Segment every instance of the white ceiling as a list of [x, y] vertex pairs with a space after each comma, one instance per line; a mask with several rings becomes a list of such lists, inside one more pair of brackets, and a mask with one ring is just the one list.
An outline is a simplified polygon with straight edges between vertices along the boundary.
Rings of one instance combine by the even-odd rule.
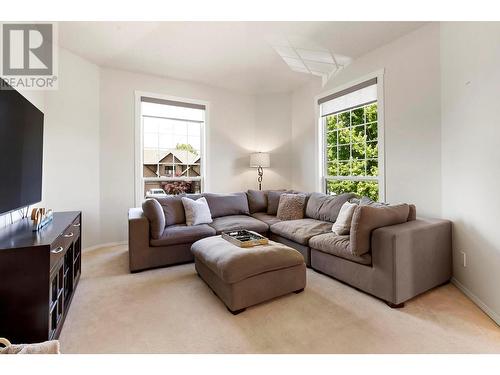
[[309, 80], [318, 78], [310, 74], [293, 71], [274, 49], [283, 41], [299, 41], [300, 47], [312, 50], [326, 50], [332, 54], [354, 59], [366, 53], [422, 26], [423, 22], [60, 22], [59, 27], [59, 43], [67, 49], [101, 66], [205, 83], [211, 85], [251, 94], [291, 91]]

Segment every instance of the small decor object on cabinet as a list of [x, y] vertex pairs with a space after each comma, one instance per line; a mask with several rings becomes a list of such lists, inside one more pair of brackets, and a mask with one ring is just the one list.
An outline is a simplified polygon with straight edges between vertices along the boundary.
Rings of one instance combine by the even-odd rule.
[[268, 244], [268, 239], [255, 232], [246, 230], [238, 230], [236, 231], [226, 232], [222, 232], [221, 237], [231, 243], [239, 247], [245, 248]]
[[53, 220], [53, 212], [51, 209], [39, 208], [34, 208], [32, 211], [31, 215], [31, 219], [33, 222], [33, 231], [38, 231]]
[[258, 152], [256, 153], [252, 153], [250, 156], [250, 167], [257, 168], [258, 172], [258, 178], [259, 190], [262, 190], [263, 168], [269, 168], [270, 166], [270, 153]]

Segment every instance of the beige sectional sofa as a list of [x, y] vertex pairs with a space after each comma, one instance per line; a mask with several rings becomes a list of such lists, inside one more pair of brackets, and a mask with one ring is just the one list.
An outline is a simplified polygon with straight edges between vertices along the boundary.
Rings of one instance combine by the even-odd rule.
[[[343, 204], [353, 198], [354, 194], [331, 196], [319, 193], [307, 194], [303, 219], [282, 221], [276, 217], [279, 198], [286, 191], [259, 191], [249, 190], [248, 192], [228, 194], [202, 194], [207, 200], [213, 219], [212, 223], [186, 227], [183, 204], [180, 196], [155, 198], [161, 206], [146, 203], [142, 208], [129, 209], [129, 255], [131, 272], [193, 261], [191, 245], [198, 240], [232, 230], [244, 228], [255, 231], [297, 250], [303, 255], [306, 265], [319, 272], [326, 274], [383, 300], [393, 307], [402, 306], [405, 301], [423, 292], [448, 281], [451, 277], [451, 222], [439, 219], [416, 219], [415, 207], [410, 205], [384, 206], [373, 207], [362, 203], [355, 209], [350, 235], [340, 236], [332, 233], [332, 225], [335, 221]], [[202, 195], [189, 195], [195, 199]]]

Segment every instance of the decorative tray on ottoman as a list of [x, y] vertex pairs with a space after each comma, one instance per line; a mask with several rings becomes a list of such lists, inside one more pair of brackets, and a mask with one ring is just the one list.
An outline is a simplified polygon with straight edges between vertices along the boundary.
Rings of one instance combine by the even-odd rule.
[[268, 239], [255, 232], [246, 230], [235, 230], [237, 231], [222, 232], [221, 237], [231, 243], [239, 247], [245, 248], [268, 244]]

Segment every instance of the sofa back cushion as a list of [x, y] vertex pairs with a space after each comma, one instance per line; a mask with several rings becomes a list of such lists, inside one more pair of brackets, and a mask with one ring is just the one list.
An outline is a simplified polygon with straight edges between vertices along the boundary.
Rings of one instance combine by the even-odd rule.
[[406, 221], [411, 221], [416, 220], [416, 206], [413, 204], [409, 204], [409, 213], [408, 220]]
[[[390, 205], [388, 203], [376, 202], [369, 198], [364, 196], [359, 200], [358, 204], [363, 205], [373, 206], [376, 207], [386, 206]], [[416, 206], [413, 204], [409, 204], [409, 214], [407, 220], [407, 221], [411, 221], [416, 220]]]
[[198, 194], [181, 194], [179, 195], [168, 195], [164, 197], [154, 197], [160, 204], [162, 206], [165, 217], [166, 225], [168, 226], [176, 224], [184, 224], [186, 220], [185, 215], [184, 207], [181, 198], [186, 197], [196, 200], [202, 196]]
[[143, 212], [149, 222], [150, 226], [150, 232], [151, 238], [156, 239], [160, 238], [165, 228], [166, 224], [164, 213], [162, 207], [157, 200], [153, 199], [146, 199], [142, 205]]
[[394, 225], [403, 223], [407, 221], [409, 214], [409, 208], [408, 204], [399, 204], [397, 205], [390, 205], [377, 207], [368, 205], [360, 205], [355, 208], [352, 220], [350, 232], [350, 241], [351, 253], [356, 256], [362, 256], [370, 251], [370, 243], [371, 233], [374, 229], [386, 226]]
[[268, 198], [268, 200], [267, 213], [271, 215], [277, 215], [278, 208], [280, 199], [280, 196], [285, 193], [293, 193], [293, 191], [291, 190], [269, 190], [267, 194]]
[[268, 204], [268, 191], [256, 190], [248, 190], [246, 194], [247, 194], [248, 204], [249, 208], [249, 212], [252, 214], [258, 212], [266, 212]]
[[354, 193], [345, 193], [338, 195], [329, 195], [315, 192], [310, 195], [306, 207], [306, 216], [317, 220], [335, 222], [337, 218], [341, 208], [345, 202], [356, 196]]
[[203, 194], [207, 201], [211, 212], [212, 218], [233, 215], [248, 215], [250, 214], [247, 195], [244, 191], [240, 193], [217, 194], [211, 193], [207, 193]]

